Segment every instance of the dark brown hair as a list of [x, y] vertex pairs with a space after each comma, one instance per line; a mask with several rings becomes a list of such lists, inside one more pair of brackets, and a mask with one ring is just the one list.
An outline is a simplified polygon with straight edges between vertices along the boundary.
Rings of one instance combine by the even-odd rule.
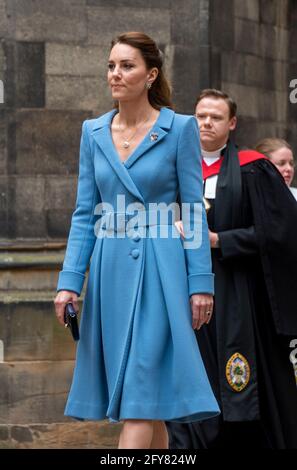
[[113, 39], [111, 43], [111, 50], [115, 44], [119, 43], [128, 45], [139, 50], [146, 64], [148, 70], [156, 67], [158, 70], [158, 75], [155, 81], [153, 82], [151, 87], [148, 91], [148, 98], [150, 103], [154, 108], [159, 110], [162, 107], [167, 107], [172, 108], [171, 88], [165, 76], [163, 69], [163, 60], [162, 53], [158, 48], [154, 40], [142, 32], [126, 32]]
[[218, 99], [223, 99], [227, 104], [229, 108], [229, 117], [230, 119], [236, 116], [237, 109], [237, 105], [235, 101], [226, 93], [222, 91], [215, 89], [205, 89], [203, 90], [202, 90], [196, 101], [195, 107], [195, 109], [197, 105], [203, 98], [208, 97]]

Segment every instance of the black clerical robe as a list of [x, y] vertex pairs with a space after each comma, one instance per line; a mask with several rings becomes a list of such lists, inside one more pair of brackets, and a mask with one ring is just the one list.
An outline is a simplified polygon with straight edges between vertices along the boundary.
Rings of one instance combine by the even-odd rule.
[[229, 160], [236, 161], [235, 169], [223, 167], [225, 156], [211, 167], [204, 166], [204, 178], [219, 174], [215, 199], [210, 201], [211, 207], [208, 213], [208, 221], [210, 230], [219, 234], [220, 248], [212, 250], [213, 270], [215, 274], [215, 307], [213, 317], [209, 325], [204, 325], [197, 333], [198, 344], [214, 391], [221, 408], [221, 416], [201, 423], [185, 424], [168, 423], [171, 448], [216, 448], [225, 447], [232, 443], [244, 448], [265, 447], [278, 449], [297, 448], [297, 391], [292, 365], [289, 360], [290, 340], [297, 335], [297, 204], [279, 172], [272, 164], [256, 152], [248, 151], [238, 153], [229, 149]]

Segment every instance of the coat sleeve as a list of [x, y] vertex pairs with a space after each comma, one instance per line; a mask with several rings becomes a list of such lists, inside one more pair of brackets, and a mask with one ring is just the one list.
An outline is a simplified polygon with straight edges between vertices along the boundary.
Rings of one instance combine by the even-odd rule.
[[59, 275], [57, 290], [68, 290], [73, 291], [80, 295], [85, 279], [85, 273], [87, 269], [96, 239], [94, 231], [94, 226], [96, 217], [94, 213], [95, 206], [101, 201], [95, 179], [93, 159], [89, 141], [87, 120], [82, 125], [82, 133], [80, 147], [80, 157], [76, 207], [72, 217], [71, 224], [65, 257], [62, 270]]
[[224, 231], [218, 233], [220, 244], [222, 259], [229, 259], [234, 257], [249, 256], [259, 254], [259, 248], [254, 225], [246, 228], [241, 228]]
[[180, 201], [182, 205], [182, 218], [185, 235], [184, 245], [188, 276], [189, 295], [196, 293], [214, 293], [214, 276], [212, 272], [210, 248], [207, 223], [202, 194], [202, 180], [201, 159], [199, 133], [196, 118], [190, 116], [184, 124], [180, 133], [178, 142], [177, 159], [177, 173], [179, 185]]

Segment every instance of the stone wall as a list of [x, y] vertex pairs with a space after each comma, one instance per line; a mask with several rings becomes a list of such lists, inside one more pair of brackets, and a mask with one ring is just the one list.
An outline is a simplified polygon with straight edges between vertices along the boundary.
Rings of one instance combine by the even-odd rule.
[[67, 236], [71, 214], [75, 200], [75, 184], [78, 165], [78, 153], [81, 125], [84, 119], [104, 113], [112, 107], [109, 91], [106, 85], [107, 60], [111, 38], [124, 30], [143, 30], [154, 37], [166, 56], [168, 75], [172, 78], [177, 108], [188, 113], [192, 111], [192, 96], [196, 94], [199, 56], [198, 52], [199, 2], [192, 0], [175, 1], [93, 0], [0, 0], [0, 78], [4, 78], [5, 90], [5, 104], [0, 106], [0, 237], [9, 239], [24, 238], [59, 239]]
[[192, 113], [195, 99], [200, 89], [210, 85], [222, 88], [231, 93], [239, 104], [240, 123], [237, 134], [239, 143], [244, 146], [252, 146], [260, 138], [270, 135], [288, 138], [296, 149], [294, 120], [297, 106], [289, 103], [289, 81], [297, 76], [296, 55], [293, 50], [297, 40], [296, 2], [289, 0], [172, 0], [111, 0], [0, 0], [0, 75], [5, 85], [5, 103], [0, 106], [0, 238], [12, 239], [23, 238], [59, 239], [67, 236], [71, 214], [75, 200], [75, 186], [78, 163], [78, 152], [81, 124], [84, 119], [107, 111], [112, 105], [106, 83], [106, 65], [111, 37], [125, 30], [144, 30], [157, 40], [166, 57], [167, 71], [173, 85], [176, 108], [179, 112]]
[[297, 78], [296, 55], [294, 51], [294, 43], [296, 50], [297, 3], [289, 0], [251, 0], [247, 1], [237, 0], [212, 0], [211, 4], [210, 19], [211, 55], [210, 64], [212, 80], [211, 84], [226, 91], [232, 95], [239, 105], [239, 124], [237, 132], [237, 140], [241, 147], [251, 147], [259, 140], [265, 137], [281, 137], [289, 140], [297, 152], [297, 142], [292, 129], [296, 126], [292, 121], [297, 114], [297, 106], [290, 103], [289, 99], [290, 91], [289, 84], [292, 78]]
[[[289, 40], [288, 63], [288, 71], [289, 83], [291, 80], [295, 80], [295, 90], [297, 87], [297, 55], [296, 51], [297, 39], [297, 2], [291, 1], [289, 7]], [[295, 157], [297, 153], [297, 103], [293, 103], [289, 102], [289, 110], [288, 115], [286, 136], [288, 140], [293, 146], [295, 153]], [[297, 177], [295, 172], [295, 181], [294, 179], [295, 187], [297, 184]], [[296, 98], [296, 92], [295, 95]]]

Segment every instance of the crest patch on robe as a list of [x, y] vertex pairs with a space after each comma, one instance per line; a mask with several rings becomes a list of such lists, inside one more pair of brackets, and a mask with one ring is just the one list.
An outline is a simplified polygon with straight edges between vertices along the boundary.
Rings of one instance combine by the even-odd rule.
[[247, 360], [244, 356], [239, 353], [234, 353], [230, 358], [227, 363], [226, 368], [226, 377], [229, 384], [234, 391], [239, 392], [243, 390], [247, 385], [249, 381], [250, 377], [250, 368], [249, 364]]

